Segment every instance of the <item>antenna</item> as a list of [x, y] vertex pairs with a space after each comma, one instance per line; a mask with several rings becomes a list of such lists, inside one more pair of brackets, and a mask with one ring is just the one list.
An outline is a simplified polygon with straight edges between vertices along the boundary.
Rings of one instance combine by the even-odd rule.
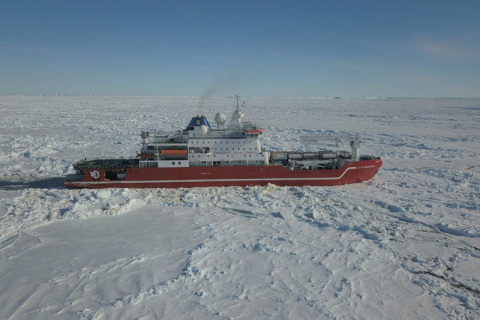
[[243, 101], [241, 105], [239, 103], [239, 98], [241, 98], [237, 95], [235, 95], [235, 97], [237, 101], [236, 110], [240, 110], [240, 108], [245, 108], [246, 106], [246, 101]]
[[241, 107], [245, 107], [245, 105], [243, 102], [242, 106], [239, 105], [239, 97], [237, 94], [235, 97], [237, 101], [237, 104], [236, 109], [233, 114], [231, 119], [229, 127], [232, 128], [241, 128], [241, 119], [244, 115], [241, 111]]

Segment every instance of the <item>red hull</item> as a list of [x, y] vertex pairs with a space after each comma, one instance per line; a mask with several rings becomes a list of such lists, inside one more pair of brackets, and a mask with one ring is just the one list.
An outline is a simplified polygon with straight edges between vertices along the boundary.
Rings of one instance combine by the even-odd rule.
[[249, 186], [273, 184], [280, 186], [329, 186], [356, 183], [372, 179], [383, 163], [381, 159], [358, 161], [348, 162], [343, 168], [336, 170], [289, 170], [281, 166], [256, 166], [204, 167], [164, 168], [137, 168], [127, 169], [126, 176], [124, 180], [111, 180], [105, 179], [105, 169], [98, 169], [98, 179], [94, 179], [90, 173], [94, 170], [86, 170], [82, 181], [65, 181], [65, 186], [73, 188], [182, 188], [200, 187]]

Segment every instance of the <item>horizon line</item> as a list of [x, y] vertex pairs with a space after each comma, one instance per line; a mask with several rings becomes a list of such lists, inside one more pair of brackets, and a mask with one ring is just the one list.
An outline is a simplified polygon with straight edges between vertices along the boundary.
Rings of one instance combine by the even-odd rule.
[[[0, 93], [0, 96], [26, 96], [61, 97], [152, 97], [175, 98], [200, 98], [235, 98], [235, 96], [218, 96], [196, 95], [150, 95], [116, 94], [37, 94], [39, 93], [32, 94]], [[305, 99], [359, 99], [372, 100], [379, 99], [377, 100], [388, 99], [480, 99], [480, 97], [407, 97], [385, 96], [239, 96], [243, 98], [257, 98], [280, 99], [296, 99], [300, 98]]]

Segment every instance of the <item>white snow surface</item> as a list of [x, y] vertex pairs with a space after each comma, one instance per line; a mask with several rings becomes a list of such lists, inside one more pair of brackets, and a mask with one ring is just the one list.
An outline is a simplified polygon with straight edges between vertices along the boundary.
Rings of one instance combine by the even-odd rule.
[[373, 180], [364, 183], [332, 187], [229, 187], [225, 188], [72, 190], [63, 188], [63, 176], [74, 171], [70, 165], [85, 157], [133, 157], [140, 146], [140, 131], [152, 129], [175, 130], [185, 128], [192, 116], [204, 113], [212, 122], [217, 111], [230, 115], [235, 105], [234, 98], [162, 97], [18, 96], [0, 96], [0, 319], [480, 319], [480, 99], [385, 99], [247, 98], [246, 118], [264, 127], [263, 144], [267, 149], [301, 150], [298, 136], [313, 133], [340, 134], [360, 134], [364, 142], [362, 153], [382, 156], [384, 164]]

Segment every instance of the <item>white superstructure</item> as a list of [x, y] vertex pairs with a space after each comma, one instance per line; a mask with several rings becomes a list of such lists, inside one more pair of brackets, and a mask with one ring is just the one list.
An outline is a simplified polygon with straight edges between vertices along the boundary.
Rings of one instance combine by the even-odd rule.
[[261, 146], [259, 137], [264, 130], [249, 122], [242, 122], [243, 115], [237, 99], [237, 107], [228, 126], [224, 127], [225, 118], [223, 114], [216, 114], [217, 128], [212, 128], [204, 116], [194, 116], [185, 130], [171, 133], [162, 133], [142, 132], [142, 145], [140, 166], [145, 167], [206, 166], [245, 165], [264, 165], [269, 163], [268, 154]]

